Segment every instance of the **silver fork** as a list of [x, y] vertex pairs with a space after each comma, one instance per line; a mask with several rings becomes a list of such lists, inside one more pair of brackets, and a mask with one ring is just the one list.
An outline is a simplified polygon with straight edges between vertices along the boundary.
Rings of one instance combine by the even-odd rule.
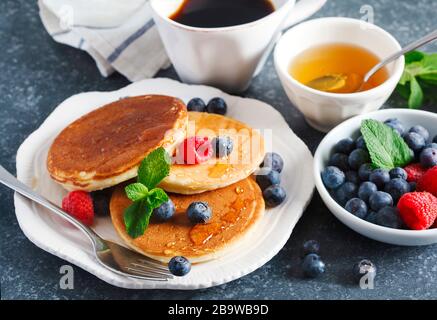
[[25, 197], [37, 203], [50, 210], [57, 215], [63, 218], [71, 223], [84, 233], [91, 241], [97, 261], [106, 268], [120, 275], [130, 277], [146, 280], [157, 281], [166, 281], [173, 278], [167, 267], [158, 262], [108, 240], [104, 240], [91, 229], [83, 224], [79, 221], [65, 212], [59, 207], [32, 190], [32, 189], [17, 179], [2, 166], [0, 164], [0, 182]]

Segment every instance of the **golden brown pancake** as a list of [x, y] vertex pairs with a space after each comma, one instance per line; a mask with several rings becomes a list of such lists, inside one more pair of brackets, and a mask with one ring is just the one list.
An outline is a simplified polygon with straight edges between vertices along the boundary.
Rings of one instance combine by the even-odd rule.
[[68, 190], [83, 190], [90, 191], [102, 189], [113, 186], [136, 176], [138, 166], [145, 156], [158, 147], [163, 147], [171, 154], [184, 137], [186, 128], [187, 116], [186, 107], [182, 101], [173, 97], [158, 95], [145, 95], [125, 98], [106, 105], [83, 116], [66, 127], [55, 139], [49, 151], [47, 161], [47, 168], [53, 179], [60, 183]]
[[[165, 262], [177, 255], [181, 255], [187, 258], [192, 262], [200, 262], [212, 259], [221, 255], [251, 230], [264, 214], [264, 202], [260, 188], [253, 179], [249, 177], [227, 187], [194, 195], [169, 194], [176, 207], [176, 211], [173, 217], [167, 222], [157, 222], [152, 219], [143, 236], [134, 239], [129, 236], [126, 231], [123, 218], [125, 209], [132, 203], [126, 196], [122, 185], [118, 186], [113, 193], [110, 203], [111, 216], [114, 227], [123, 240], [133, 249], [149, 257]], [[193, 224], [187, 219], [186, 210], [193, 201], [207, 201], [212, 211], [212, 218], [207, 224]]]
[[176, 164], [171, 166], [170, 174], [160, 183], [160, 187], [169, 192], [185, 194], [194, 194], [225, 187], [249, 176], [258, 168], [264, 157], [264, 140], [260, 133], [243, 123], [231, 118], [215, 114], [192, 112], [188, 112], [188, 121], [187, 135], [190, 136], [196, 135], [213, 139], [216, 135], [228, 136], [232, 139], [234, 146], [233, 150], [229, 156], [218, 159], [214, 157], [203, 163], [195, 165]]

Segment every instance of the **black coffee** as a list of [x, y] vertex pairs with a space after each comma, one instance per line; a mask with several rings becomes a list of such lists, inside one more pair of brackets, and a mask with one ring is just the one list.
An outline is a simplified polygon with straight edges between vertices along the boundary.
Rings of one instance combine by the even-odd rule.
[[169, 17], [171, 19], [182, 24], [195, 27], [208, 28], [225, 27], [243, 24], [255, 21], [268, 15], [274, 11], [274, 7], [270, 0], [184, 0], [182, 4], [176, 12]]

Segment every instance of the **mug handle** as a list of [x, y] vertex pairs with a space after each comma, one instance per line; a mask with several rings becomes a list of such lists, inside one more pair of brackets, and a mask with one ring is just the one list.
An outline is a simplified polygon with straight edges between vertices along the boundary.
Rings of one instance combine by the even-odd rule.
[[299, 0], [291, 10], [291, 12], [284, 22], [283, 25], [283, 30], [289, 29], [292, 25], [296, 24], [309, 17], [319, 10], [325, 4], [327, 0]]

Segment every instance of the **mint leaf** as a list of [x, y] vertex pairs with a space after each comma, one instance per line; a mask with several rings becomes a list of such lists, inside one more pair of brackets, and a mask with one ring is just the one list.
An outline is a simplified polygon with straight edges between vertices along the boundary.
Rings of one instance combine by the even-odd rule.
[[127, 233], [133, 238], [136, 238], [144, 234], [144, 232], [148, 226], [152, 210], [148, 205], [147, 207], [145, 199], [135, 202], [127, 208], [125, 209], [124, 216], [124, 221]]
[[410, 95], [408, 99], [408, 104], [409, 108], [416, 109], [420, 107], [423, 104], [424, 96], [422, 89], [419, 84], [415, 77], [412, 77], [410, 83]]
[[425, 54], [423, 52], [417, 51], [412, 51], [405, 54], [405, 60], [406, 64], [409, 64], [413, 62], [420, 61], [425, 57]]
[[384, 124], [375, 120], [369, 119], [363, 121], [361, 125], [361, 132], [365, 141], [372, 163], [372, 167], [379, 168], [391, 169], [395, 167], [405, 167], [412, 159], [411, 151], [408, 146], [399, 134], [391, 128]]
[[141, 163], [138, 170], [138, 181], [146, 186], [150, 190], [156, 187], [162, 179], [163, 179], [169, 174], [170, 168], [170, 158], [168, 154], [163, 147], [159, 147], [150, 153]]
[[125, 191], [128, 198], [135, 202], [124, 211], [124, 221], [127, 233], [134, 238], [143, 235], [149, 223], [150, 217], [154, 209], [158, 207], [169, 199], [164, 190], [154, 187], [164, 178], [169, 174], [170, 168], [170, 158], [164, 148], [160, 147], [149, 154], [141, 163], [138, 170], [138, 182], [129, 185], [125, 187]]
[[142, 199], [148, 196], [148, 192], [149, 192], [147, 187], [140, 183], [133, 183], [131, 184], [126, 186], [125, 189], [126, 194], [129, 199], [133, 201], [137, 201]]
[[[411, 108], [418, 108], [422, 106], [426, 98], [429, 101], [433, 99], [433, 93], [437, 84], [437, 53], [430, 54], [418, 51], [413, 51], [406, 54], [405, 59], [406, 65], [402, 76], [397, 87], [397, 91], [401, 94], [401, 96], [408, 100], [408, 106]], [[430, 90], [425, 90], [429, 86], [433, 88]]]
[[159, 188], [155, 188], [151, 190], [148, 195], [148, 202], [152, 209], [159, 207], [162, 203], [167, 202], [169, 199], [168, 195], [167, 195], [163, 189]]

